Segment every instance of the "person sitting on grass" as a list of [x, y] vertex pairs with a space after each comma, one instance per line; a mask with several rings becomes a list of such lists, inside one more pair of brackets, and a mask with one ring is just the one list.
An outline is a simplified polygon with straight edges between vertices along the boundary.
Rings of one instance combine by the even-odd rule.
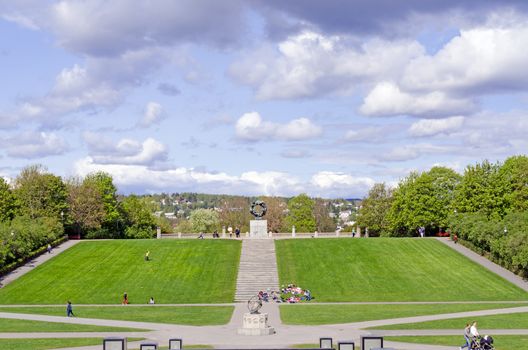
[[149, 304], [155, 304], [155, 302], [153, 297], [150, 297]]

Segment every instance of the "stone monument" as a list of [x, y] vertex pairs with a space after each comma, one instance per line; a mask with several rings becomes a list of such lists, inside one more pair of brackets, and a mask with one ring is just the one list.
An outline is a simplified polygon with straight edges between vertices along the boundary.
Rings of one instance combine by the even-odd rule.
[[250, 212], [255, 218], [255, 220], [250, 220], [250, 237], [255, 238], [268, 238], [267, 221], [262, 219], [266, 213], [267, 209], [265, 202], [259, 200], [255, 200], [252, 204], [250, 208]]
[[241, 335], [270, 335], [275, 333], [274, 328], [268, 325], [268, 313], [259, 313], [259, 311], [262, 306], [262, 302], [257, 296], [253, 296], [248, 302], [248, 307], [249, 313], [245, 313], [243, 317], [243, 327], [238, 329], [237, 333]]

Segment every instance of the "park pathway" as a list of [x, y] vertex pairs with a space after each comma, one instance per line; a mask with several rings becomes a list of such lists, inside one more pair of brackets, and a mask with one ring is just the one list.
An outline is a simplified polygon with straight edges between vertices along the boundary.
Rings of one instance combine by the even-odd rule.
[[44, 253], [39, 256], [34, 258], [24, 265], [20, 267], [6, 275], [0, 278], [0, 288], [10, 283], [16, 279], [27, 273], [32, 270], [36, 267], [44, 263], [66, 250], [80, 242], [79, 240], [69, 240], [53, 248], [50, 254]]
[[491, 271], [502, 277], [511, 283], [515, 285], [528, 292], [528, 281], [517, 275], [495, 263], [482, 256], [478, 254], [466, 247], [460, 244], [456, 244], [448, 238], [436, 238], [441, 242], [447, 245], [461, 254], [465, 256]]
[[249, 238], [243, 240], [236, 287], [235, 298], [235, 302], [244, 302], [253, 296], [257, 295], [259, 291], [274, 290], [279, 291], [279, 285], [274, 239], [257, 239]]

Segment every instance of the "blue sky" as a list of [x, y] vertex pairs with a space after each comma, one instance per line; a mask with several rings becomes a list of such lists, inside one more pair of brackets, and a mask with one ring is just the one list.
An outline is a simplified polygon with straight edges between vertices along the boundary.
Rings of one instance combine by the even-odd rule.
[[470, 0], [363, 1], [328, 1], [296, 0], [284, 1], [146, 0], [84, 1], [0, 0], [0, 176], [13, 179], [25, 165], [43, 164], [52, 172], [66, 178], [101, 170], [111, 173], [121, 193], [186, 192], [292, 196], [302, 192], [321, 197], [363, 197], [376, 181], [394, 184], [414, 170], [425, 171], [436, 165], [448, 166], [461, 173], [467, 165], [485, 160], [500, 161], [512, 155], [528, 153], [528, 71], [526, 67], [528, 39], [528, 5], [523, 1], [480, 1], [478, 7]]

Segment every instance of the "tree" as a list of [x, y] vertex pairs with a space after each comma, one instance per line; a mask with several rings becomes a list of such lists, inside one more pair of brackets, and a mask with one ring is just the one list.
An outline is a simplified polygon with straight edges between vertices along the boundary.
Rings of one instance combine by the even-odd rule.
[[251, 214], [249, 212], [249, 208], [250, 206], [248, 197], [230, 196], [226, 196], [223, 200], [223, 202], [220, 208], [219, 219], [219, 226], [229, 227], [227, 226], [238, 227], [242, 231], [249, 231], [249, 222], [251, 218]]
[[336, 227], [336, 223], [334, 219], [330, 216], [330, 212], [329, 207], [330, 203], [320, 198], [316, 198], [314, 202], [314, 207], [313, 212], [316, 223], [316, 228], [318, 232], [331, 232], [335, 231]]
[[61, 178], [49, 173], [42, 165], [33, 165], [24, 168], [16, 179], [14, 193], [19, 205], [19, 214], [28, 216], [33, 219], [41, 217], [51, 217], [59, 219], [67, 212], [67, 189]]
[[460, 184], [455, 192], [454, 208], [460, 213], [468, 213], [481, 212], [490, 218], [503, 218], [506, 212], [506, 199], [502, 192], [504, 190], [501, 185], [499, 173], [500, 166], [497, 164], [492, 164], [485, 160], [482, 164], [471, 165], [466, 168]]
[[514, 156], [507, 159], [506, 160], [499, 170], [499, 176], [501, 188], [500, 192], [502, 193], [505, 198], [506, 211], [523, 211], [528, 210], [528, 157], [524, 156]]
[[274, 232], [280, 232], [283, 227], [285, 216], [285, 212], [287, 207], [287, 203], [281, 198], [277, 197], [261, 197], [260, 199], [266, 203], [267, 212], [264, 218], [267, 222], [268, 230]]
[[16, 210], [16, 205], [15, 198], [11, 189], [7, 183], [4, 179], [0, 177], [0, 222], [8, 221], [12, 220], [15, 214]]
[[369, 229], [369, 235], [380, 236], [390, 236], [390, 228], [388, 216], [392, 203], [392, 190], [384, 183], [376, 183], [370, 190], [367, 196], [362, 202], [357, 218], [357, 225]]
[[93, 185], [98, 190], [104, 207], [105, 213], [102, 223], [102, 227], [109, 232], [111, 236], [118, 236], [120, 233], [119, 223], [124, 221], [117, 198], [117, 190], [113, 182], [112, 176], [104, 172], [98, 172], [87, 175], [83, 181], [88, 185]]
[[84, 235], [89, 231], [100, 229], [105, 217], [106, 212], [102, 201], [101, 194], [94, 182], [82, 181], [78, 178], [72, 178], [67, 181], [68, 195], [68, 199], [67, 199], [69, 208], [68, 217], [68, 222], [76, 234]]
[[393, 193], [393, 201], [388, 216], [391, 229], [391, 234], [399, 236], [410, 236], [415, 235], [418, 227], [425, 227], [427, 232], [432, 233], [448, 226], [448, 217], [452, 210], [452, 205], [455, 192], [460, 181], [460, 175], [450, 169], [443, 167], [433, 167], [430, 171], [419, 174], [415, 172], [411, 173], [407, 178], [400, 182], [397, 188]]
[[193, 232], [197, 233], [200, 232], [211, 232], [216, 229], [218, 229], [219, 223], [219, 216], [217, 212], [211, 209], [197, 209], [192, 211], [189, 219], [191, 223]]
[[316, 229], [316, 223], [315, 218], [313, 213], [315, 202], [305, 194], [301, 194], [289, 200], [288, 205], [288, 209], [289, 211], [285, 221], [286, 225], [287, 225], [286, 230], [290, 230], [292, 226], [295, 226], [297, 232], [314, 232]]
[[125, 221], [125, 237], [130, 238], [151, 238], [153, 235], [156, 222], [151, 210], [149, 198], [141, 198], [135, 195], [131, 195], [124, 198], [122, 202], [122, 205], [126, 220]]

